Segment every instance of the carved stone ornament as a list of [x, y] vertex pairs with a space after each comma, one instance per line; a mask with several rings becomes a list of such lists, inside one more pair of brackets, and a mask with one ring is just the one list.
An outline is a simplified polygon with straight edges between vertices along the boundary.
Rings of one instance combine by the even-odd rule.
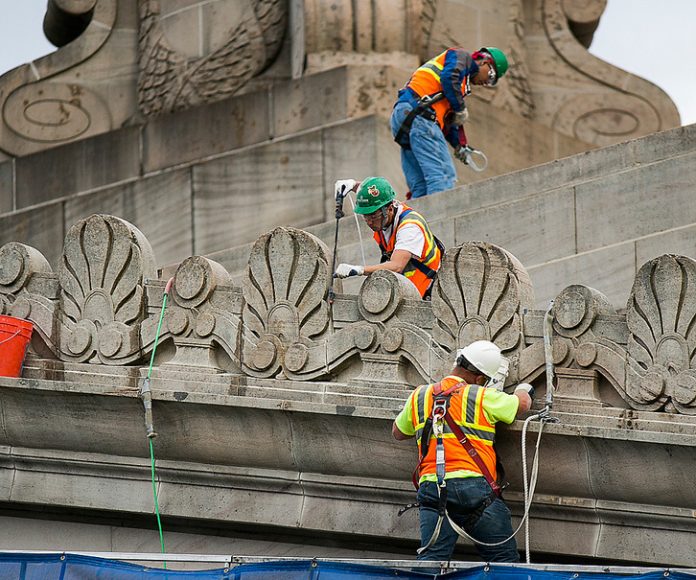
[[[138, 99], [141, 112], [147, 116], [183, 109], [196, 104], [216, 101], [236, 93], [275, 59], [281, 46], [287, 25], [288, 11], [287, 2], [280, 0], [216, 0], [206, 3], [184, 2], [165, 15], [162, 9], [173, 3], [169, 0], [140, 0], [140, 27], [139, 31], [140, 73], [138, 84]], [[187, 24], [191, 34], [184, 38], [177, 34], [176, 20], [192, 20]], [[199, 11], [208, 11], [205, 21], [210, 29], [202, 30], [198, 20], [205, 18]], [[205, 46], [203, 53], [190, 54]]]
[[589, 0], [582, 2], [573, 2], [566, 0], [542, 0], [542, 20], [547, 39], [563, 64], [572, 68], [572, 76], [587, 87], [583, 91], [568, 91], [559, 102], [557, 88], [553, 89], [553, 96], [546, 97], [542, 117], [547, 117], [551, 128], [582, 141], [600, 146], [627, 140], [679, 125], [678, 114], [675, 106], [664, 92], [654, 85], [593, 56], [587, 50], [595, 28], [606, 6], [606, 0]]
[[493, 340], [506, 355], [512, 355], [523, 346], [522, 321], [523, 309], [532, 309], [534, 302], [533, 290], [529, 276], [524, 268], [513, 255], [499, 247], [483, 242], [469, 242], [460, 247], [452, 248], [446, 252], [443, 265], [435, 284], [432, 299], [432, 305], [435, 322], [433, 329], [433, 339], [449, 353], [464, 345], [478, 339]]
[[[89, 16], [89, 22], [80, 35], [54, 53], [17, 68], [2, 76], [0, 83], [0, 107], [2, 111], [2, 122], [0, 126], [0, 149], [13, 155], [24, 155], [53, 146], [105, 132], [113, 128], [114, 115], [109, 104], [95, 87], [88, 82], [83, 82], [79, 74], [68, 77], [69, 71], [104, 48], [116, 24], [118, 8], [116, 0], [101, 0], [97, 2], [50, 2], [48, 11], [57, 4], [64, 5], [68, 11], [73, 11], [74, 20]], [[47, 26], [51, 26], [54, 19], [47, 13]]]
[[682, 256], [664, 255], [645, 264], [638, 273], [628, 303], [626, 317], [629, 333], [628, 346], [628, 365], [626, 379], [626, 394], [632, 406], [640, 409], [655, 410], [663, 408], [674, 409], [682, 413], [696, 414], [696, 370], [692, 368], [696, 349], [696, 292], [696, 261]]
[[143, 292], [144, 279], [156, 277], [155, 261], [150, 244], [138, 229], [123, 220], [110, 216], [94, 215], [72, 226], [66, 237], [59, 273], [61, 290], [62, 327], [60, 345], [61, 354], [67, 359], [82, 362], [95, 359], [106, 364], [124, 364], [140, 358], [139, 325], [145, 315]]
[[289, 365], [288, 371], [296, 372], [302, 369], [309, 359], [309, 347], [328, 330], [330, 318], [326, 299], [330, 281], [328, 250], [320, 240], [302, 231], [291, 228], [277, 228], [259, 239], [252, 248], [243, 288], [244, 299], [243, 320], [245, 331], [244, 348], [245, 352], [244, 365], [253, 374], [260, 376], [274, 376], [284, 365]]
[[159, 341], [171, 337], [176, 347], [176, 356], [165, 364], [221, 370], [214, 352], [216, 346], [221, 347], [235, 364], [235, 370], [239, 369], [238, 335], [240, 328], [238, 301], [229, 273], [220, 264], [200, 256], [186, 258], [177, 268], [171, 292], [171, 303], [166, 312], [166, 324]]
[[[407, 277], [384, 270], [367, 277], [357, 295], [343, 294], [339, 283], [333, 306], [328, 302], [330, 252], [317, 237], [294, 228], [277, 228], [256, 240], [241, 287], [235, 286], [229, 273], [220, 264], [199, 255], [183, 260], [175, 273], [159, 341], [169, 343], [159, 367], [302, 381], [339, 379], [349, 387], [400, 389], [440, 378], [452, 364], [453, 350], [479, 338], [495, 341], [512, 362], [508, 383], [540, 380], [545, 370], [543, 339], [544, 311], [532, 309], [533, 293], [529, 277], [517, 259], [502, 248], [483, 242], [470, 242], [447, 250], [430, 301], [423, 301]], [[155, 279], [155, 263], [149, 243], [133, 225], [112, 216], [94, 215], [77, 223], [67, 234], [57, 276], [37, 250], [14, 242], [0, 248], [0, 307], [3, 313], [31, 320], [46, 348], [39, 349], [42, 357], [96, 365], [144, 365], [153, 349], [166, 281]], [[557, 396], [570, 404], [597, 407], [607, 404], [600, 385], [613, 387], [611, 405], [622, 399], [635, 409], [696, 415], [696, 261], [682, 256], [664, 255], [645, 264], [638, 272], [625, 314], [615, 310], [601, 292], [581, 285], [568, 286], [556, 297], [553, 309], [553, 360], [559, 383]]]

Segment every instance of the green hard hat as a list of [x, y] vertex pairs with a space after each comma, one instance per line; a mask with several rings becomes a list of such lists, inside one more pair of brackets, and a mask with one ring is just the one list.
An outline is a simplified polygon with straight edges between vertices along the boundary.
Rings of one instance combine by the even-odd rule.
[[394, 200], [396, 195], [391, 185], [385, 178], [379, 177], [369, 177], [362, 181], [356, 195], [356, 203], [354, 212], [363, 215], [374, 213]]
[[498, 48], [494, 47], [484, 47], [480, 49], [480, 52], [484, 52], [488, 53], [491, 57], [494, 65], [497, 78], [501, 78], [505, 74], [509, 67], [507, 58], [503, 52], [503, 51]]

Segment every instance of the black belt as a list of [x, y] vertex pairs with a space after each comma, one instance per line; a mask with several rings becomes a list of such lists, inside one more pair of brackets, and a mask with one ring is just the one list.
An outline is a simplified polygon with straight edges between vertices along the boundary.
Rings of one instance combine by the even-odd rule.
[[416, 116], [421, 116], [427, 120], [432, 121], [436, 121], [437, 115], [431, 105], [443, 98], [442, 92], [433, 96], [429, 95], [422, 97], [408, 114], [399, 128], [394, 139], [403, 149], [410, 150], [410, 132], [413, 121]]

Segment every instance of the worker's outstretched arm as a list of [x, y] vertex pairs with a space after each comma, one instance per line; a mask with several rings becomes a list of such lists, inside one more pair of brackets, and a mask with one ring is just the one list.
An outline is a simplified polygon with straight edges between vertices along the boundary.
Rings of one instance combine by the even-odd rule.
[[403, 273], [404, 270], [409, 261], [414, 255], [405, 250], [394, 250], [390, 259], [387, 261], [380, 264], [365, 266], [364, 273], [367, 275], [379, 270], [388, 270], [399, 273]]
[[522, 383], [517, 386], [513, 394], [519, 399], [519, 403], [516, 416], [518, 417], [531, 409], [534, 392], [534, 388], [530, 385], [526, 383]]

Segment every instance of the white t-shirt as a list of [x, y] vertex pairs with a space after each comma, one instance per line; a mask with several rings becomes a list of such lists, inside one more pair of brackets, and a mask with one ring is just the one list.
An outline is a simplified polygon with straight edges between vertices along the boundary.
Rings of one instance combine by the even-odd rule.
[[[417, 258], [421, 257], [425, 244], [425, 237], [421, 229], [415, 224], [411, 223], [403, 226], [397, 231], [394, 250], [404, 250], [409, 252]], [[388, 242], [393, 234], [394, 224], [398, 223], [400, 217], [405, 208], [400, 202], [397, 207], [397, 212], [392, 223], [388, 228], [383, 230], [384, 239]]]

